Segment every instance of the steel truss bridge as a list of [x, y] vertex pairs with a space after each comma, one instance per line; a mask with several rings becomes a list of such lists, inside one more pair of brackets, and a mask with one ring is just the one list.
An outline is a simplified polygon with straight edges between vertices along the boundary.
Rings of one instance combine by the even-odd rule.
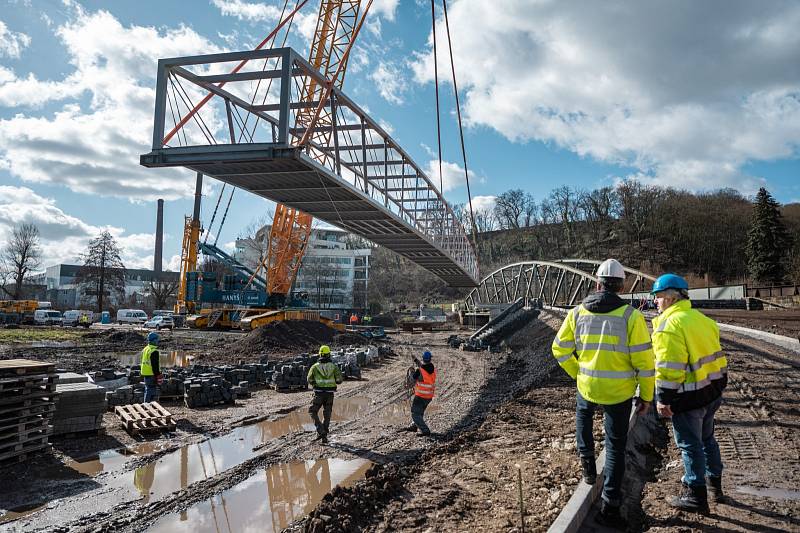
[[[460, 220], [422, 169], [376, 121], [337, 88], [320, 92], [316, 102], [301, 93], [309, 78], [324, 88], [331, 84], [291, 47], [261, 50], [161, 59], [158, 64], [152, 152], [140, 156], [140, 164], [149, 167], [185, 167], [309, 214], [394, 251], [432, 272], [452, 286], [475, 287], [479, 278], [477, 258]], [[300, 117], [319, 107], [331, 115], [329, 124], [320, 127]], [[198, 112], [191, 111], [199, 100], [212, 96]]]
[[[483, 278], [478, 286], [469, 293], [465, 299], [465, 306], [468, 311], [475, 310], [487, 304], [495, 304], [512, 303], [521, 298], [552, 306], [574, 306], [595, 289], [597, 278], [594, 273], [601, 261], [588, 259], [564, 259], [555, 261], [527, 261], [510, 264], [495, 271]], [[624, 267], [627, 274], [624, 292], [631, 294], [649, 291], [656, 278], [648, 274], [631, 268]]]

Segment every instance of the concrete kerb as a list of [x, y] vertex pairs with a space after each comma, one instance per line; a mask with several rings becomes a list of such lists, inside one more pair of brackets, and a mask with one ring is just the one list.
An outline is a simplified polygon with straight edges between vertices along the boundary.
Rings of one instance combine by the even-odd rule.
[[720, 330], [739, 334], [767, 342], [792, 351], [796, 353], [800, 353], [800, 339], [775, 334], [738, 326], [717, 322]]

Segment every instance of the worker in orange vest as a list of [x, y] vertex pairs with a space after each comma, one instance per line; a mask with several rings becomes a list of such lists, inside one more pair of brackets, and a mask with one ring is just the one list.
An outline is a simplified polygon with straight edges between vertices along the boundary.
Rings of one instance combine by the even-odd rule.
[[411, 412], [412, 424], [404, 429], [407, 431], [418, 431], [423, 436], [430, 436], [431, 432], [424, 420], [424, 413], [434, 396], [436, 376], [435, 368], [432, 362], [432, 355], [429, 350], [425, 350], [422, 357], [422, 363], [415, 357], [413, 358], [417, 368], [411, 371], [411, 377], [414, 382], [414, 397], [411, 408]]
[[354, 313], [352, 313], [349, 320], [350, 320], [350, 325], [353, 326], [357, 325], [359, 321], [358, 316]]

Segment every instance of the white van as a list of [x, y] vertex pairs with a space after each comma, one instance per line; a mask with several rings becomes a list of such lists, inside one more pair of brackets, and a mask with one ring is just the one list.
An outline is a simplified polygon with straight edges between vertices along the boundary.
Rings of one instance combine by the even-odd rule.
[[93, 311], [77, 310], [70, 310], [63, 313], [63, 326], [70, 326], [77, 327], [82, 324], [80, 324], [80, 319], [82, 315], [86, 315], [88, 317], [90, 324], [93, 320]]
[[39, 325], [63, 325], [63, 318], [60, 311], [49, 309], [37, 309], [34, 313], [34, 324]]
[[148, 320], [148, 316], [143, 310], [131, 309], [120, 309], [117, 313], [117, 322], [120, 324], [144, 324]]

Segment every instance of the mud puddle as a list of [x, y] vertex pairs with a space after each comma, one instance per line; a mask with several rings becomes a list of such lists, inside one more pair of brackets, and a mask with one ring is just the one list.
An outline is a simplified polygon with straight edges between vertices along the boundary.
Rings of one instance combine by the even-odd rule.
[[33, 513], [43, 508], [46, 504], [42, 503], [33, 504], [19, 507], [9, 510], [2, 514], [0, 514], [0, 524], [11, 522]]
[[159, 450], [159, 446], [149, 443], [143, 443], [135, 447], [105, 450], [93, 456], [86, 457], [79, 460], [68, 460], [64, 465], [88, 476], [94, 476], [105, 471], [114, 471], [119, 469], [132, 457], [141, 456], [153, 453]]
[[737, 492], [765, 498], [781, 500], [790, 500], [795, 501], [800, 500], [800, 491], [791, 490], [779, 488], [761, 488], [749, 486], [737, 486], [736, 488]]
[[348, 460], [332, 458], [293, 462], [270, 466], [242, 482], [210, 499], [195, 505], [184, 511], [168, 515], [157, 521], [147, 532], [171, 532], [190, 531], [194, 533], [230, 531], [260, 531], [275, 532], [280, 531], [296, 520], [310, 513], [321, 499], [337, 485], [350, 486], [363, 477], [371, 462], [361, 459]]

